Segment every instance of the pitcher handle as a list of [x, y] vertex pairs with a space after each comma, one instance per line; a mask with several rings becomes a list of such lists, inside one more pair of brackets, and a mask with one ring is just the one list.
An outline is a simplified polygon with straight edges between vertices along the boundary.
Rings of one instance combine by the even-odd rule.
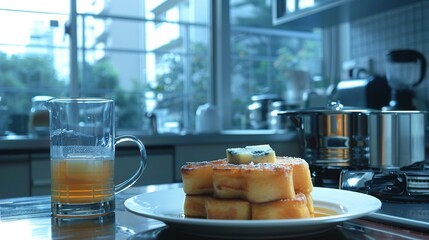
[[116, 185], [115, 186], [115, 194], [119, 193], [132, 186], [139, 178], [142, 174], [146, 167], [147, 161], [147, 156], [144, 144], [140, 141], [137, 137], [128, 135], [123, 135], [125, 136], [119, 136], [115, 138], [115, 145], [124, 142], [129, 141], [133, 142], [137, 144], [139, 148], [141, 158], [140, 159], [140, 163], [139, 167], [132, 177]]

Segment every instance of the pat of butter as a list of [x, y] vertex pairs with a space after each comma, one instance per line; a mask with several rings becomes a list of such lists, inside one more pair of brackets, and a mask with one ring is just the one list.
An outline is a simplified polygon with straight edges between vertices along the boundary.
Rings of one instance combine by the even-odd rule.
[[243, 148], [230, 148], [226, 149], [227, 159], [228, 163], [237, 164], [248, 164], [252, 162], [255, 163], [274, 163], [276, 158], [275, 151], [267, 144], [259, 145], [247, 146]]

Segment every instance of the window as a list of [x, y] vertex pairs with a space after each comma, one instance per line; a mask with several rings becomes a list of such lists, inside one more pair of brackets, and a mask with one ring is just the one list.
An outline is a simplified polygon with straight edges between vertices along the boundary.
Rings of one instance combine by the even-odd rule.
[[[272, 26], [270, 1], [230, 0], [223, 11], [217, 11], [213, 19], [222, 19], [229, 15], [227, 23], [231, 31], [215, 31], [211, 37], [211, 7], [219, 2], [208, 0], [76, 0], [76, 51], [69, 51], [74, 47], [65, 31], [70, 22], [70, 0], [42, 0], [35, 3], [30, 0], [9, 1], [0, 0], [0, 20], [11, 24], [3, 24], [0, 40], [0, 105], [8, 107], [8, 114], [24, 118], [30, 110], [32, 97], [39, 95], [62, 96], [74, 95], [113, 98], [117, 106], [117, 124], [119, 130], [129, 130], [150, 133], [151, 129], [150, 114], [156, 114], [159, 133], [177, 133], [192, 132], [195, 127], [195, 113], [198, 106], [212, 100], [213, 92], [216, 99], [228, 99], [227, 106], [219, 106], [223, 113], [224, 128], [248, 128], [247, 109], [252, 95], [274, 92], [288, 99], [288, 92], [305, 91], [319, 84], [311, 79], [321, 74], [321, 48], [320, 31], [294, 31]], [[219, 65], [212, 62], [213, 46], [217, 46], [217, 35], [227, 42], [230, 47], [217, 51], [229, 60], [230, 66], [222, 66], [221, 72], [229, 78], [224, 89], [215, 91], [213, 81], [223, 81], [222, 77], [214, 78], [215, 67], [219, 69]], [[305, 87], [297, 87], [293, 77], [302, 73], [307, 77]], [[10, 128], [10, 132], [25, 133], [25, 129]], [[77, 53], [76, 63], [69, 57]], [[77, 73], [73, 69], [72, 64], [77, 64]]]
[[208, 89], [210, 66], [208, 55], [210, 47], [209, 8], [209, 1], [173, 0], [167, 1], [109, 1], [108, 5], [101, 7], [97, 4], [84, 7], [79, 4], [87, 4], [87, 1], [78, 1], [79, 16], [78, 33], [78, 39], [82, 39], [78, 47], [80, 53], [82, 66], [80, 72], [83, 81], [80, 86], [80, 92], [82, 96], [107, 96], [115, 99], [118, 110], [117, 114], [118, 124], [119, 129], [139, 130], [146, 132], [150, 132], [150, 123], [147, 114], [156, 114], [158, 122], [158, 132], [163, 133], [167, 132], [180, 133], [184, 130], [192, 130], [194, 123], [194, 114], [199, 104], [205, 103]]
[[0, 134], [4, 134], [4, 129], [20, 134], [25, 134], [27, 130], [28, 114], [31, 108], [32, 97], [39, 95], [65, 95], [69, 84], [69, 39], [65, 36], [63, 27], [68, 19], [69, 7], [68, 1], [61, 0], [29, 1], [22, 0], [16, 1], [2, 0], [0, 4], [0, 29], [1, 33], [0, 42], [0, 106], [2, 110], [0, 114]]
[[321, 37], [321, 31], [317, 29], [304, 31], [290, 30], [272, 26], [272, 21], [270, 1], [230, 0], [230, 22], [231, 28], [230, 32], [231, 56], [231, 93], [233, 105], [232, 110], [232, 128], [251, 128], [248, 119], [247, 107], [251, 102], [252, 95], [269, 94], [277, 95], [291, 105], [302, 105], [303, 96], [306, 91], [311, 91], [324, 86], [324, 83], [319, 81], [322, 74]]
[[[192, 129], [194, 124], [193, 116], [198, 106], [207, 101], [207, 96], [210, 67], [209, 51], [210, 47], [209, 8], [209, 0], [181, 0], [155, 1], [113, 0], [77, 1], [77, 68], [76, 79], [70, 79], [70, 47], [69, 36], [63, 32], [69, 18], [70, 4], [68, 0], [47, 0], [36, 4], [29, 0], [20, 0], [13, 4], [9, 1], [0, 1], [0, 15], [4, 22], [16, 23], [8, 25], [4, 24], [0, 44], [0, 60], [4, 69], [0, 73], [0, 87], [1, 105], [7, 106], [10, 115], [22, 115], [22, 122], [26, 122], [25, 117], [30, 110], [32, 97], [37, 95], [64, 96], [76, 95], [81, 96], [110, 97], [116, 101], [118, 129], [138, 131], [150, 133], [150, 121], [146, 116], [146, 112], [155, 112], [158, 116], [159, 132], [172, 132], [179, 133], [186, 129]], [[25, 133], [25, 129], [10, 129], [16, 133]], [[74, 86], [78, 87], [77, 94], [71, 93]], [[23, 32], [15, 31], [18, 26]]]

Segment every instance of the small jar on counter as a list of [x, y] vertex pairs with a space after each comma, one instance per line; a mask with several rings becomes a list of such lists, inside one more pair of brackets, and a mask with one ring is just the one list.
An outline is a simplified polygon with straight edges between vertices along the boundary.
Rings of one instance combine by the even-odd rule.
[[44, 106], [44, 103], [48, 100], [52, 98], [51, 96], [36, 96], [32, 98], [32, 107], [30, 111], [28, 127], [28, 131], [30, 136], [39, 137], [44, 136], [48, 136], [49, 134], [49, 113], [48, 109]]

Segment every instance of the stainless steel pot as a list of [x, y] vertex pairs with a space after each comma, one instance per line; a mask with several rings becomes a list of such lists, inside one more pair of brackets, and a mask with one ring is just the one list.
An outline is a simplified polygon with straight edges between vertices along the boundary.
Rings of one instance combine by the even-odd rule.
[[425, 160], [425, 112], [421, 111], [378, 111], [376, 112], [372, 112], [369, 117], [370, 129], [369, 133], [370, 139], [370, 160], [369, 165], [372, 167], [379, 167], [386, 168], [407, 166], [415, 162]]
[[251, 97], [252, 103], [248, 106], [249, 118], [250, 126], [254, 129], [267, 129], [269, 125], [268, 120], [270, 107], [271, 103], [277, 101], [281, 100], [281, 99], [278, 95], [274, 94], [264, 94], [260, 95], [256, 95]]
[[288, 115], [300, 133], [304, 157], [311, 165], [321, 165], [367, 167], [399, 167], [424, 159], [424, 120], [425, 112], [415, 111], [387, 112], [368, 109], [345, 107], [338, 102], [332, 102], [325, 108], [278, 112], [279, 115]]
[[288, 116], [282, 115], [278, 115], [277, 113], [282, 111], [293, 110], [297, 109], [299, 107], [296, 105], [291, 105], [289, 104], [285, 101], [276, 101], [271, 104], [271, 106], [268, 115], [268, 125], [269, 129], [277, 130], [281, 131], [283, 130], [287, 130], [291, 128], [293, 129], [294, 127], [290, 120]]

